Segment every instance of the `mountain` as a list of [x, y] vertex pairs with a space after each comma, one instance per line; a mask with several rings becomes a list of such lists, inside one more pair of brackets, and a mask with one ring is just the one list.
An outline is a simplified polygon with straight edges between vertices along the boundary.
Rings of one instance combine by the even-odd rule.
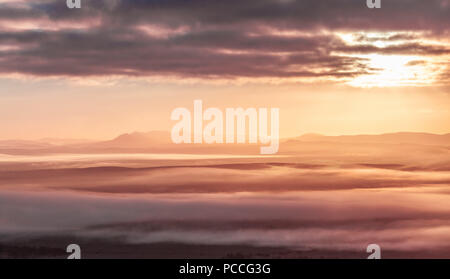
[[51, 143], [42, 142], [38, 141], [24, 140], [0, 140], [0, 149], [36, 149], [49, 148], [53, 146]]
[[[50, 140], [48, 142], [15, 140], [0, 141], [0, 154], [42, 154], [73, 153], [77, 154], [90, 153], [179, 153], [202, 154], [259, 154], [259, 149], [262, 145], [258, 144], [174, 144], [171, 140], [170, 133], [165, 131], [143, 132], [126, 133], [107, 141], [90, 142]], [[450, 150], [450, 134], [439, 135], [427, 133], [402, 132], [377, 135], [360, 135], [326, 136], [318, 134], [306, 134], [301, 136], [280, 141], [280, 154], [313, 154], [324, 153], [345, 154], [362, 153], [366, 154], [370, 150], [371, 154], [378, 154], [382, 151], [397, 152], [414, 152], [426, 149], [430, 152], [442, 153], [443, 149]]]
[[390, 133], [378, 135], [354, 135], [332, 136], [326, 136], [318, 134], [306, 134], [296, 138], [287, 141], [313, 142], [323, 142], [346, 143], [371, 143], [394, 144], [409, 144], [432, 145], [450, 146], [450, 133], [441, 135], [428, 133], [398, 132], [400, 133]]
[[[123, 134], [109, 141], [98, 142], [91, 144], [83, 145], [84, 149], [90, 152], [123, 152], [162, 153], [182, 153], [203, 154], [222, 153], [227, 154], [231, 153], [242, 154], [253, 154], [260, 145], [252, 144], [243, 144], [237, 145], [231, 144], [173, 144], [170, 133], [165, 131], [152, 131], [150, 132], [136, 132]], [[76, 146], [80, 149], [83, 146]]]
[[82, 144], [95, 142], [94, 140], [80, 139], [74, 139], [56, 138], [43, 138], [39, 140], [36, 142], [43, 143], [58, 146], [72, 145], [77, 144]]
[[111, 140], [102, 142], [95, 143], [94, 146], [109, 148], [153, 148], [156, 146], [172, 144], [171, 140], [170, 133], [165, 131], [153, 131], [144, 133], [138, 132], [130, 133], [123, 134]]

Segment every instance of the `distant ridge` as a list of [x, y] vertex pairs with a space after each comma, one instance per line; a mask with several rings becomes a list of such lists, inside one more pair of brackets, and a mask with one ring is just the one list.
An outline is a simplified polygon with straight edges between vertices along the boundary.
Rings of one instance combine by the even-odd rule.
[[[259, 154], [259, 150], [260, 144], [178, 144], [172, 143], [169, 132], [165, 131], [153, 131], [149, 132], [140, 132], [126, 133], [118, 136], [110, 140], [93, 142], [59, 145], [54, 145], [53, 142], [14, 140], [8, 140], [0, 141], [0, 154], [39, 154], [72, 153], [78, 154], [89, 153], [178, 153], [201, 154], [205, 153], [224, 154]], [[294, 138], [290, 138], [280, 141], [280, 154], [285, 153], [301, 153], [314, 152], [326, 149], [347, 148], [359, 146], [392, 145], [413, 145], [432, 146], [450, 148], [450, 133], [441, 135], [428, 133], [401, 132], [397, 133], [389, 133], [377, 135], [354, 135], [328, 136], [317, 134], [307, 134]]]
[[99, 142], [95, 144], [110, 148], [114, 147], [121, 148], [129, 146], [135, 148], [145, 148], [152, 147], [156, 145], [162, 145], [171, 144], [170, 133], [165, 131], [153, 131], [149, 132], [139, 132], [129, 133], [123, 134], [109, 141]]
[[412, 144], [437, 145], [450, 145], [450, 133], [441, 135], [437, 134], [426, 133], [404, 132], [400, 132], [396, 133], [389, 133], [377, 135], [352, 135], [332, 136], [328, 136], [317, 134], [305, 134], [301, 136], [292, 140], [300, 141], [311, 142], [327, 142], [350, 143], [395, 143], [399, 144], [403, 143]]

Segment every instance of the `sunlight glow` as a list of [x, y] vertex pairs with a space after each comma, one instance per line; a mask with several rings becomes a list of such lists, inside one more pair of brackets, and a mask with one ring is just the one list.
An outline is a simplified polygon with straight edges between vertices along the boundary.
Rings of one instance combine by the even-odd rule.
[[369, 55], [361, 55], [357, 57], [366, 58], [369, 60], [368, 65], [373, 71], [369, 74], [359, 76], [349, 82], [350, 85], [360, 87], [383, 87], [406, 86], [414, 86], [425, 85], [433, 83], [436, 77], [436, 72], [432, 71], [433, 67], [429, 65], [429, 61], [426, 61], [426, 58], [418, 56], [388, 55], [371, 54]]

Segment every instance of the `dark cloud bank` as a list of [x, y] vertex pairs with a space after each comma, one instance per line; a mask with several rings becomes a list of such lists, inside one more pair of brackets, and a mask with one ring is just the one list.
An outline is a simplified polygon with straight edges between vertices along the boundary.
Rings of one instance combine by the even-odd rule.
[[[0, 52], [0, 72], [6, 74], [17, 73], [44, 76], [62, 75], [71, 76], [116, 75], [147, 76], [171, 76], [210, 78], [315, 78], [336, 79], [351, 78], [372, 71], [364, 59], [337, 54], [367, 53], [441, 55], [450, 53], [448, 46], [437, 46], [422, 42], [411, 41], [416, 35], [392, 35], [382, 40], [399, 41], [398, 45], [380, 48], [363, 39], [357, 46], [347, 44], [335, 32], [385, 31], [424, 32], [428, 36], [440, 39], [448, 37], [449, 27], [450, 3], [446, 0], [423, 1], [413, 0], [385, 1], [381, 10], [368, 9], [363, 1], [355, 0], [333, 1], [290, 1], [286, 0], [214, 1], [195, 0], [185, 1], [170, 0], [148, 1], [102, 1], [84, 0], [82, 9], [68, 9], [63, 1], [38, 1], [26, 5], [0, 5], [0, 44], [15, 47]], [[42, 29], [24, 28], [15, 29], [10, 26], [19, 26], [25, 22], [31, 22]]]

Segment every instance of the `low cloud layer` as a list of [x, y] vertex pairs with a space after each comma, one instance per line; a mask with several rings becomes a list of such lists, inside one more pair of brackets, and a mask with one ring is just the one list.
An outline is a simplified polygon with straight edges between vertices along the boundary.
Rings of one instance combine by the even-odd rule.
[[[104, 251], [104, 256], [124, 255], [148, 257], [148, 249], [163, 249], [167, 257], [192, 257], [192, 247], [202, 247], [209, 250], [202, 255], [224, 257], [238, 247], [244, 252], [253, 253], [259, 249], [274, 249], [286, 257], [299, 253], [301, 257], [343, 254], [359, 258], [369, 243], [377, 243], [393, 257], [408, 257], [424, 255], [431, 257], [447, 256], [450, 252], [448, 245], [450, 226], [449, 181], [448, 156], [429, 146], [420, 152], [421, 161], [416, 161], [413, 151], [403, 156], [383, 156], [383, 160], [361, 161], [361, 156], [340, 156], [328, 154], [323, 158], [318, 152], [313, 159], [307, 153], [297, 157], [283, 156], [271, 158], [217, 158], [211, 157], [200, 159], [143, 156], [129, 157], [119, 154], [89, 156], [61, 155], [38, 157], [17, 156], [15, 162], [7, 155], [0, 172], [0, 245], [13, 255], [25, 256], [47, 251], [48, 255], [60, 255], [60, 248], [69, 241], [82, 244], [86, 252]], [[28, 247], [31, 242], [34, 248], [37, 242], [42, 249], [36, 252], [25, 250], [17, 251], [16, 247]], [[153, 256], [162, 256], [155, 250]], [[139, 252], [135, 249], [144, 246]]]
[[289, 194], [196, 195], [136, 196], [121, 197], [115, 196], [87, 196], [75, 194], [49, 192], [45, 193], [14, 193], [1, 191], [0, 195], [1, 207], [1, 234], [10, 240], [13, 235], [19, 237], [66, 236], [71, 235], [84, 238], [117, 239], [133, 244], [165, 243], [169, 242], [200, 245], [246, 245], [260, 247], [282, 247], [292, 249], [312, 249], [357, 251], [369, 243], [374, 242], [381, 244], [386, 250], [416, 251], [422, 249], [439, 250], [448, 239], [448, 233], [450, 229], [450, 208], [437, 194], [411, 191], [379, 191], [375, 192], [357, 191], [346, 191], [337, 193], [333, 191]]

